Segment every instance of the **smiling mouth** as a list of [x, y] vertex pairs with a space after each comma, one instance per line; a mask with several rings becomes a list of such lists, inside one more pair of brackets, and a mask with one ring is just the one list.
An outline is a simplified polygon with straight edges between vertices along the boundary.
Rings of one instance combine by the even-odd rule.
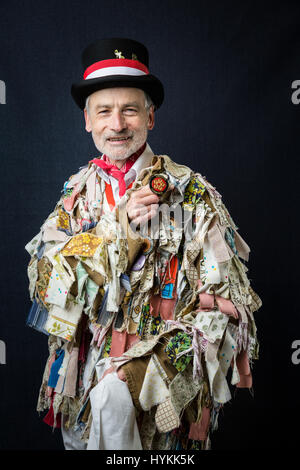
[[112, 137], [107, 139], [108, 142], [113, 143], [124, 143], [130, 140], [131, 138], [131, 136], [127, 136], [129, 137]]

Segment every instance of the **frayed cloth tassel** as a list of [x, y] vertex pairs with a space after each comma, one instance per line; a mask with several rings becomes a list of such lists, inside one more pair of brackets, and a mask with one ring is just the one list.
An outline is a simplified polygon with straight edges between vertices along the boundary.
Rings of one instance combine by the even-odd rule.
[[240, 352], [243, 350], [247, 350], [248, 346], [248, 325], [249, 324], [240, 322], [239, 325], [236, 341], [237, 345], [237, 351]]
[[55, 393], [54, 395], [53, 393], [53, 397], [51, 401], [51, 405], [49, 410], [45, 417], [44, 416], [43, 422], [44, 422], [53, 428], [53, 430], [56, 428], [61, 428], [61, 413], [54, 415], [53, 402]]
[[218, 419], [220, 410], [222, 407], [223, 406], [219, 404], [216, 406], [214, 406], [213, 410], [212, 408], [211, 421], [211, 429], [213, 432], [217, 430], [218, 428]]
[[192, 348], [194, 349], [193, 370], [193, 377], [194, 381], [197, 378], [201, 379], [203, 376], [203, 371], [201, 362], [202, 352], [204, 352], [205, 346], [201, 343], [203, 343], [203, 338], [200, 334], [199, 330], [195, 329], [193, 331]]
[[211, 443], [209, 435], [204, 443], [204, 445], [203, 449], [206, 450], [211, 450]]
[[93, 336], [90, 344], [93, 345], [91, 344], [97, 343], [97, 346], [99, 349], [110, 327], [111, 323], [111, 322], [105, 327], [99, 326], [94, 327]]

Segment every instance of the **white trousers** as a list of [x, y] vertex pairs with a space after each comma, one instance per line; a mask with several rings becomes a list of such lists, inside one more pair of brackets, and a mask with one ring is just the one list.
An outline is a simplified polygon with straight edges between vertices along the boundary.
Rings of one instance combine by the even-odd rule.
[[127, 384], [119, 379], [116, 372], [108, 374], [94, 387], [90, 393], [90, 397], [92, 416], [93, 417], [87, 450], [142, 450], [142, 446], [136, 421], [135, 409], [132, 400]]
[[[80, 431], [66, 430], [62, 424], [62, 434], [65, 450], [142, 450], [142, 446], [136, 421], [135, 408], [133, 404], [131, 396], [126, 383], [120, 380], [116, 372], [113, 372], [106, 375], [90, 392], [90, 398], [92, 417], [92, 422], [89, 440], [87, 446], [80, 438]], [[110, 358], [99, 360], [96, 366], [97, 376], [99, 380], [110, 366]], [[95, 362], [90, 350], [87, 362], [86, 374], [83, 379], [85, 389], [88, 385], [88, 378]]]
[[81, 433], [79, 430], [77, 431], [70, 429], [67, 430], [64, 426], [64, 418], [62, 418], [62, 424], [61, 429], [63, 441], [65, 449], [66, 450], [86, 450], [87, 445], [84, 441], [80, 439], [80, 435]]

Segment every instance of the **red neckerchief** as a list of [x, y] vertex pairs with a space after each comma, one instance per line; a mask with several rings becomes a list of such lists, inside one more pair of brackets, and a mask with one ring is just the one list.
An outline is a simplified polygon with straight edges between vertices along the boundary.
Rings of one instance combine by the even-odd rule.
[[135, 162], [140, 156], [144, 151], [146, 147], [146, 141], [141, 148], [127, 159], [121, 169], [120, 169], [115, 165], [110, 162], [108, 157], [104, 154], [101, 158], [91, 160], [92, 163], [94, 163], [101, 168], [108, 174], [118, 179], [119, 185], [119, 196], [121, 197], [125, 194], [126, 190], [126, 186], [124, 178], [126, 173], [128, 172]]

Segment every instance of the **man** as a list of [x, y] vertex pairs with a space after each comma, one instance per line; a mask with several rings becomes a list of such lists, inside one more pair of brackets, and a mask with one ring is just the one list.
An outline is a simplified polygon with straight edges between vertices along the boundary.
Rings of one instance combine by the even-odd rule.
[[198, 173], [183, 165], [176, 164], [166, 155], [154, 155], [147, 142], [147, 133], [154, 128], [154, 114], [163, 102], [163, 85], [148, 71], [148, 52], [142, 44], [132, 40], [116, 38], [94, 42], [83, 51], [84, 80], [72, 86], [72, 96], [84, 113], [85, 125], [102, 157], [92, 159], [65, 183], [62, 196], [37, 235], [26, 247], [32, 258], [28, 267], [30, 297], [34, 301], [26, 323], [49, 336], [49, 352], [38, 400], [38, 411], [49, 410], [43, 421], [54, 427], [62, 427], [65, 449], [210, 449], [210, 433], [216, 428], [219, 410], [231, 397], [227, 377], [230, 366], [232, 370], [231, 385], [251, 388], [252, 378], [249, 363], [259, 355], [253, 314], [262, 303], [250, 286], [243, 261], [248, 261], [249, 248], [243, 240], [215, 188]]

